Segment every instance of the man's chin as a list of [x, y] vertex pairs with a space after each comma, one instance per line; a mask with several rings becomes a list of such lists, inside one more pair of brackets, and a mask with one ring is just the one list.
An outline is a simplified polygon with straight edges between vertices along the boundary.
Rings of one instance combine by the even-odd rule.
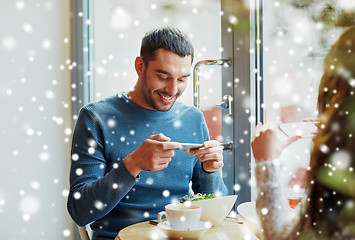
[[172, 104], [168, 106], [160, 107], [156, 108], [156, 110], [164, 112], [169, 111], [173, 105], [174, 104]]
[[154, 108], [158, 111], [164, 111], [162, 112], [166, 111], [169, 111], [172, 107], [174, 105], [175, 101], [174, 102], [170, 104], [165, 104], [157, 105], [156, 104]]

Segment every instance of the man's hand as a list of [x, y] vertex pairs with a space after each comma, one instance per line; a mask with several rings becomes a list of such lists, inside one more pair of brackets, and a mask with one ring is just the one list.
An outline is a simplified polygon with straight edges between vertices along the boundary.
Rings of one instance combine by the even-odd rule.
[[211, 173], [223, 167], [224, 166], [223, 159], [223, 149], [219, 142], [215, 140], [205, 141], [202, 148], [185, 150], [185, 152], [197, 157], [202, 163], [202, 165], [203, 169], [207, 172], [211, 172]]
[[156, 135], [151, 136], [144, 141], [137, 149], [127, 156], [124, 160], [126, 167], [131, 174], [136, 177], [142, 170], [147, 171], [157, 171], [166, 168], [174, 155], [174, 149], [179, 148], [179, 144], [175, 142], [170, 142], [170, 138], [165, 136], [161, 133]]

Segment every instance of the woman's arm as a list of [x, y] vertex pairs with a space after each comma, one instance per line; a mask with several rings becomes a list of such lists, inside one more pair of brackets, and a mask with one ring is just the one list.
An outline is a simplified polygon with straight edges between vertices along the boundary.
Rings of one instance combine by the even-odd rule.
[[296, 233], [294, 233], [294, 230], [299, 221], [297, 212], [291, 209], [285, 196], [283, 190], [280, 180], [280, 171], [278, 158], [287, 146], [298, 139], [299, 137], [288, 138], [287, 140], [283, 141], [278, 138], [276, 130], [269, 129], [263, 130], [261, 125], [258, 125], [256, 131], [256, 135], [251, 144], [256, 164], [255, 170], [256, 184], [258, 193], [256, 203], [257, 211], [261, 225], [262, 225], [263, 233], [266, 240], [276, 239], [280, 240], [285, 239], [292, 239], [297, 237]]

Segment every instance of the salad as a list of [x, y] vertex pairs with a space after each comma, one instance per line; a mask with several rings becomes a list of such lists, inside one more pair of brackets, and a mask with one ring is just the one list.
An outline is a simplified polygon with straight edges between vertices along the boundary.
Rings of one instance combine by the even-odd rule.
[[190, 195], [192, 196], [189, 195], [185, 195], [180, 201], [180, 203], [183, 203], [187, 201], [196, 201], [208, 199], [214, 198], [216, 197], [213, 193], [209, 194], [204, 194], [199, 193], [195, 194]]

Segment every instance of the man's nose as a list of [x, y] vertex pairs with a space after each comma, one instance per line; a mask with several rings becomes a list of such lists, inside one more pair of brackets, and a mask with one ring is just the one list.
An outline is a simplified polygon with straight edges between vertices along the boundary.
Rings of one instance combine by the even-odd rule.
[[178, 80], [176, 79], [172, 79], [169, 81], [168, 82], [165, 88], [165, 91], [171, 95], [176, 95], [178, 92]]

